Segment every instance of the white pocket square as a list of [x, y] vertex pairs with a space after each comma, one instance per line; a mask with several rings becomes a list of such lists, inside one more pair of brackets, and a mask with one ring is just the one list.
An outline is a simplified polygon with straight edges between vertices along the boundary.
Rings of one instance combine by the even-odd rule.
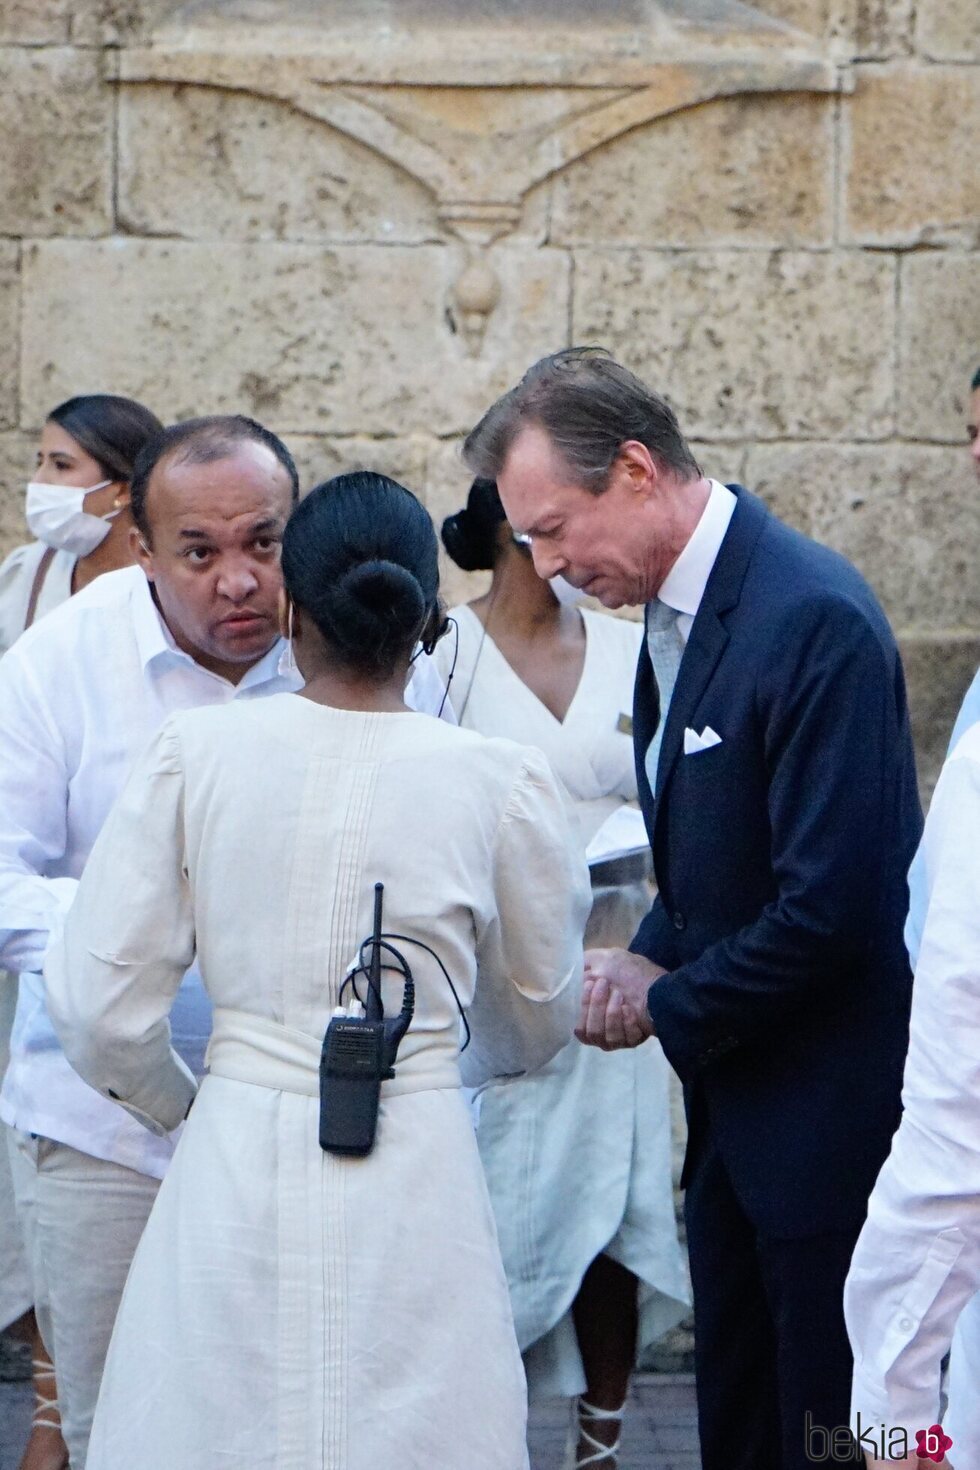
[[686, 728], [684, 732], [684, 753], [689, 754], [701, 752], [722, 743], [722, 739], [709, 725], [699, 734], [691, 728]]

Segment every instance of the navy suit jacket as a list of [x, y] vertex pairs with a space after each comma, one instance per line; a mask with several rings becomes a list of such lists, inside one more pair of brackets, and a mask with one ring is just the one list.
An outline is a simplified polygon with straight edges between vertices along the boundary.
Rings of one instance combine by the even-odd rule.
[[[718, 1148], [739, 1201], [760, 1232], [787, 1239], [853, 1227], [864, 1218], [867, 1199], [899, 1120], [901, 1078], [908, 1040], [911, 976], [902, 936], [908, 901], [907, 874], [922, 828], [901, 661], [887, 621], [865, 581], [843, 558], [781, 524], [756, 497], [735, 485], [736, 507], [689, 636], [667, 717], [653, 795], [643, 759], [659, 721], [659, 696], [646, 648], [641, 654], [635, 691], [634, 737], [640, 793], [660, 893], [630, 947], [670, 971], [649, 990], [649, 1010], [667, 1057], [684, 1082], [689, 1122], [688, 1168], [708, 1141]], [[723, 738], [712, 748], [684, 755], [683, 730], [709, 726]]]

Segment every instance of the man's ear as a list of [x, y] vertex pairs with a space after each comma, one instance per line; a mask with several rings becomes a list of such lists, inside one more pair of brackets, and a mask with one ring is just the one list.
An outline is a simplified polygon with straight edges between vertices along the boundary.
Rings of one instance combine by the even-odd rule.
[[635, 492], [645, 497], [657, 488], [660, 482], [660, 474], [658, 465], [647, 446], [636, 440], [628, 440], [621, 445], [617, 455], [616, 464]]
[[152, 583], [154, 579], [153, 574], [153, 559], [151, 551], [144, 541], [143, 535], [137, 526], [133, 525], [129, 531], [129, 545], [135, 561], [143, 570], [148, 580]]

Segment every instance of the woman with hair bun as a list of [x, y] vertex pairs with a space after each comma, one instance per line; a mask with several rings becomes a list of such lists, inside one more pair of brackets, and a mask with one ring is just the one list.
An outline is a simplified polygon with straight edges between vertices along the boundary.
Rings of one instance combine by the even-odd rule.
[[[688, 1293], [673, 1213], [667, 1062], [654, 1039], [635, 1051], [605, 1052], [572, 1041], [542, 1069], [512, 1085], [489, 1085], [480, 1096], [478, 1132], [532, 1398], [578, 1397], [571, 1419], [566, 1466], [613, 1470], [629, 1380], [637, 1355], [684, 1315]], [[518, 738], [536, 744], [548, 759], [577, 818], [579, 853], [610, 813], [635, 802], [637, 791], [628, 713], [643, 627], [574, 606], [580, 595], [559, 577], [548, 583], [536, 576], [528, 546], [513, 536], [493, 481], [475, 480], [463, 510], [445, 520], [441, 533], [448, 553], [462, 570], [493, 570], [488, 593], [450, 612], [458, 631], [458, 648], [446, 638], [436, 652], [447, 678], [455, 655], [450, 697], [461, 725], [487, 736]], [[592, 866], [593, 902], [586, 947], [627, 944], [650, 904], [648, 847], [639, 823], [639, 852]]]
[[55, 407], [44, 424], [37, 451], [35, 477], [27, 487], [26, 520], [37, 540], [16, 549], [0, 566], [0, 656], [35, 619], [105, 572], [133, 564], [130, 545], [129, 485], [136, 457], [146, 441], [162, 430], [161, 423], [151, 411], [132, 399], [107, 394], [76, 396]]
[[[478, 1149], [461, 1087], [540, 1066], [566, 1042], [577, 1016], [588, 883], [555, 782], [539, 753], [409, 712], [403, 697], [415, 648], [431, 648], [442, 632], [435, 531], [422, 505], [401, 485], [367, 472], [327, 481], [298, 504], [284, 531], [282, 622], [305, 682], [302, 692], [182, 713], [164, 724], [101, 832], [47, 970], [49, 1007], [69, 1059], [89, 1083], [116, 1096], [150, 1128], [173, 1129], [194, 1105], [133, 1263], [111, 1343], [86, 1470], [211, 1470], [219, 1462], [263, 1470], [521, 1470], [525, 1466], [526, 1388]], [[194, 949], [216, 1011], [208, 1074], [199, 1089], [170, 1048], [165, 1016]], [[380, 994], [389, 1020], [406, 1001], [400, 955], [414, 974], [414, 1013], [394, 1057], [365, 1058], [348, 1001]], [[338, 1101], [329, 1080], [321, 1103], [321, 1051], [332, 1016], [359, 1060]], [[331, 1151], [337, 1134], [372, 1110], [362, 1067], [381, 1084], [375, 1144], [359, 1157]], [[383, 884], [383, 969], [371, 979], [375, 884]], [[467, 1013], [472, 1043], [460, 1054], [460, 1008]], [[128, 902], [107, 910], [104, 893], [123, 891]]]

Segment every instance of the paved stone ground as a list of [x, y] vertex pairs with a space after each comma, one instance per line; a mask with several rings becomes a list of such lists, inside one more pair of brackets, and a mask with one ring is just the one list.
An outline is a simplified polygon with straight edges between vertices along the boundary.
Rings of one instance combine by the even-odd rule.
[[[695, 1418], [693, 1380], [687, 1375], [641, 1375], [635, 1382], [625, 1425], [620, 1463], [623, 1470], [700, 1470]], [[0, 1470], [16, 1470], [28, 1423], [31, 1396], [28, 1384], [0, 1384]], [[539, 1407], [532, 1412], [531, 1457], [533, 1470], [560, 1470], [569, 1414], [563, 1402]], [[465, 1470], [465, 1467], [447, 1467], [447, 1470]]]

